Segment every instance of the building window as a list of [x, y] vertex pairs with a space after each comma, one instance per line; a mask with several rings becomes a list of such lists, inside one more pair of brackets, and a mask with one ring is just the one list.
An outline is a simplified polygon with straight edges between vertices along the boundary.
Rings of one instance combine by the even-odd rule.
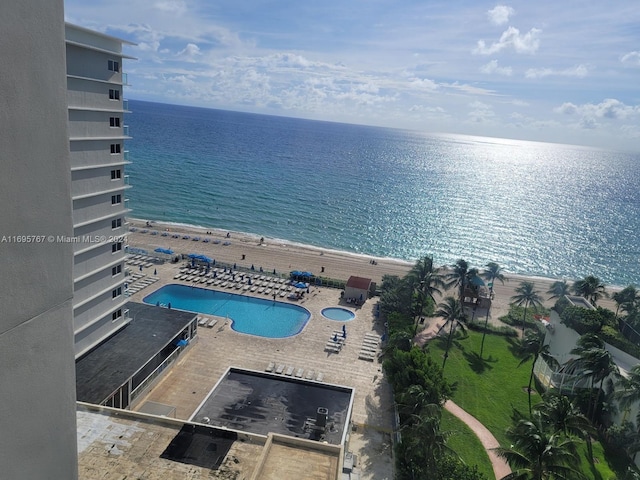
[[121, 318], [122, 318], [122, 311], [120, 308], [112, 313], [112, 321], [116, 321]]
[[119, 72], [119, 62], [117, 61], [112, 60], [108, 60], [108, 70], [110, 71]]
[[112, 276], [115, 276], [121, 273], [122, 271], [122, 265], [117, 265], [113, 267], [112, 268]]
[[115, 170], [111, 170], [111, 180], [115, 180], [123, 178], [122, 177], [122, 173], [121, 169], [113, 169]]
[[116, 89], [109, 89], [109, 99], [112, 100], [120, 100], [120, 90]]
[[112, 220], [112, 229], [120, 228], [122, 224], [122, 220], [121, 218], [117, 218], [117, 219]]
[[120, 127], [121, 125], [120, 121], [120, 117], [110, 117], [110, 127]]
[[122, 199], [121, 194], [116, 194], [118, 195], [112, 195], [111, 199], [112, 203], [112, 205], [117, 205], [121, 203]]
[[110, 146], [110, 150], [111, 154], [120, 154], [121, 152], [121, 145], [119, 144], [111, 144]]
[[112, 298], [114, 299], [120, 296], [121, 296], [122, 292], [122, 287], [118, 287], [112, 291]]
[[122, 250], [122, 244], [121, 242], [117, 242], [117, 243], [112, 244], [112, 253], [115, 253]]

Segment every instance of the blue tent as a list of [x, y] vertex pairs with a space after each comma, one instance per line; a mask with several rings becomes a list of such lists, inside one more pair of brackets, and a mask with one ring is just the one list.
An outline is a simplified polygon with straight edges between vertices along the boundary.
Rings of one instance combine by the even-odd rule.
[[302, 272], [295, 270], [297, 271], [292, 271], [291, 270], [290, 275], [295, 277], [300, 276], [301, 276]]
[[154, 250], [154, 251], [160, 253], [169, 254], [169, 255], [174, 253], [174, 251], [170, 249], [159, 247]]
[[293, 285], [296, 288], [307, 288], [307, 284], [302, 282], [298, 282]]
[[306, 272], [302, 272], [301, 271], [300, 276], [305, 277], [312, 277], [314, 273], [308, 272], [304, 271]]
[[204, 255], [200, 255], [196, 257], [196, 259], [209, 263], [213, 262], [211, 261], [213, 260]]
[[187, 258], [193, 259], [197, 259], [199, 256], [199, 254], [191, 253], [187, 255], [189, 257]]

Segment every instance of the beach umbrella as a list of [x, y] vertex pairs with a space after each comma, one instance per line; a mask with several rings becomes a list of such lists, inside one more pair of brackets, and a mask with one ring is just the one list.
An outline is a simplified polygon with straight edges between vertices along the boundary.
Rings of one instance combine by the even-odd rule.
[[275, 275], [276, 274], [276, 270], [274, 267], [273, 274]]
[[158, 270], [154, 269], [154, 275], [157, 275], [157, 271]]
[[304, 283], [302, 282], [298, 282], [293, 285], [296, 288], [305, 288], [308, 286]]
[[344, 323], [342, 326], [342, 331], [344, 335], [346, 332], [346, 326]]
[[301, 271], [300, 276], [305, 277], [312, 277], [314, 273], [308, 272], [304, 271], [306, 272], [302, 272]]
[[252, 271], [256, 269], [255, 268], [253, 264], [252, 263], [251, 268]]
[[301, 276], [302, 272], [295, 270], [297, 271], [292, 271], [291, 270], [290, 275], [295, 277], [300, 276]]
[[337, 333], [335, 333], [333, 339], [334, 342], [337, 342], [338, 341], [338, 337]]
[[470, 278], [470, 283], [474, 285], [475, 286], [484, 286], [485, 284], [485, 283], [482, 278], [476, 275], [475, 275]]

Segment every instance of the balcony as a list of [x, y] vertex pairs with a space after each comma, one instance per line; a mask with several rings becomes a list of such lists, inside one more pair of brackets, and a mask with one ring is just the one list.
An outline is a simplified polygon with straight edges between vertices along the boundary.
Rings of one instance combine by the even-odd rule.
[[129, 126], [127, 125], [123, 125], [123, 135], [125, 136], [129, 136]]
[[128, 74], [126, 73], [121, 73], [122, 83], [123, 86], [129, 86], [128, 81]]
[[128, 105], [128, 101], [127, 99], [123, 99], [122, 102], [122, 107], [124, 111], [128, 111], [129, 110]]

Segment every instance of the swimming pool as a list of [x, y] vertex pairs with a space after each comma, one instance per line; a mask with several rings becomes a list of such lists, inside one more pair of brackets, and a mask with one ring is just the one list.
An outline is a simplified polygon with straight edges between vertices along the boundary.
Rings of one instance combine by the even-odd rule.
[[269, 338], [283, 338], [295, 335], [302, 331], [310, 317], [310, 312], [304, 308], [299, 306], [231, 293], [216, 291], [182, 285], [170, 284], [161, 288], [144, 298], [143, 302], [154, 305], [161, 304], [167, 305], [170, 303], [172, 308], [223, 317], [228, 317], [232, 322], [231, 327], [234, 331]]
[[355, 314], [349, 310], [344, 308], [338, 307], [330, 307], [322, 309], [321, 313], [323, 316], [329, 319], [339, 321], [349, 321], [355, 319]]

